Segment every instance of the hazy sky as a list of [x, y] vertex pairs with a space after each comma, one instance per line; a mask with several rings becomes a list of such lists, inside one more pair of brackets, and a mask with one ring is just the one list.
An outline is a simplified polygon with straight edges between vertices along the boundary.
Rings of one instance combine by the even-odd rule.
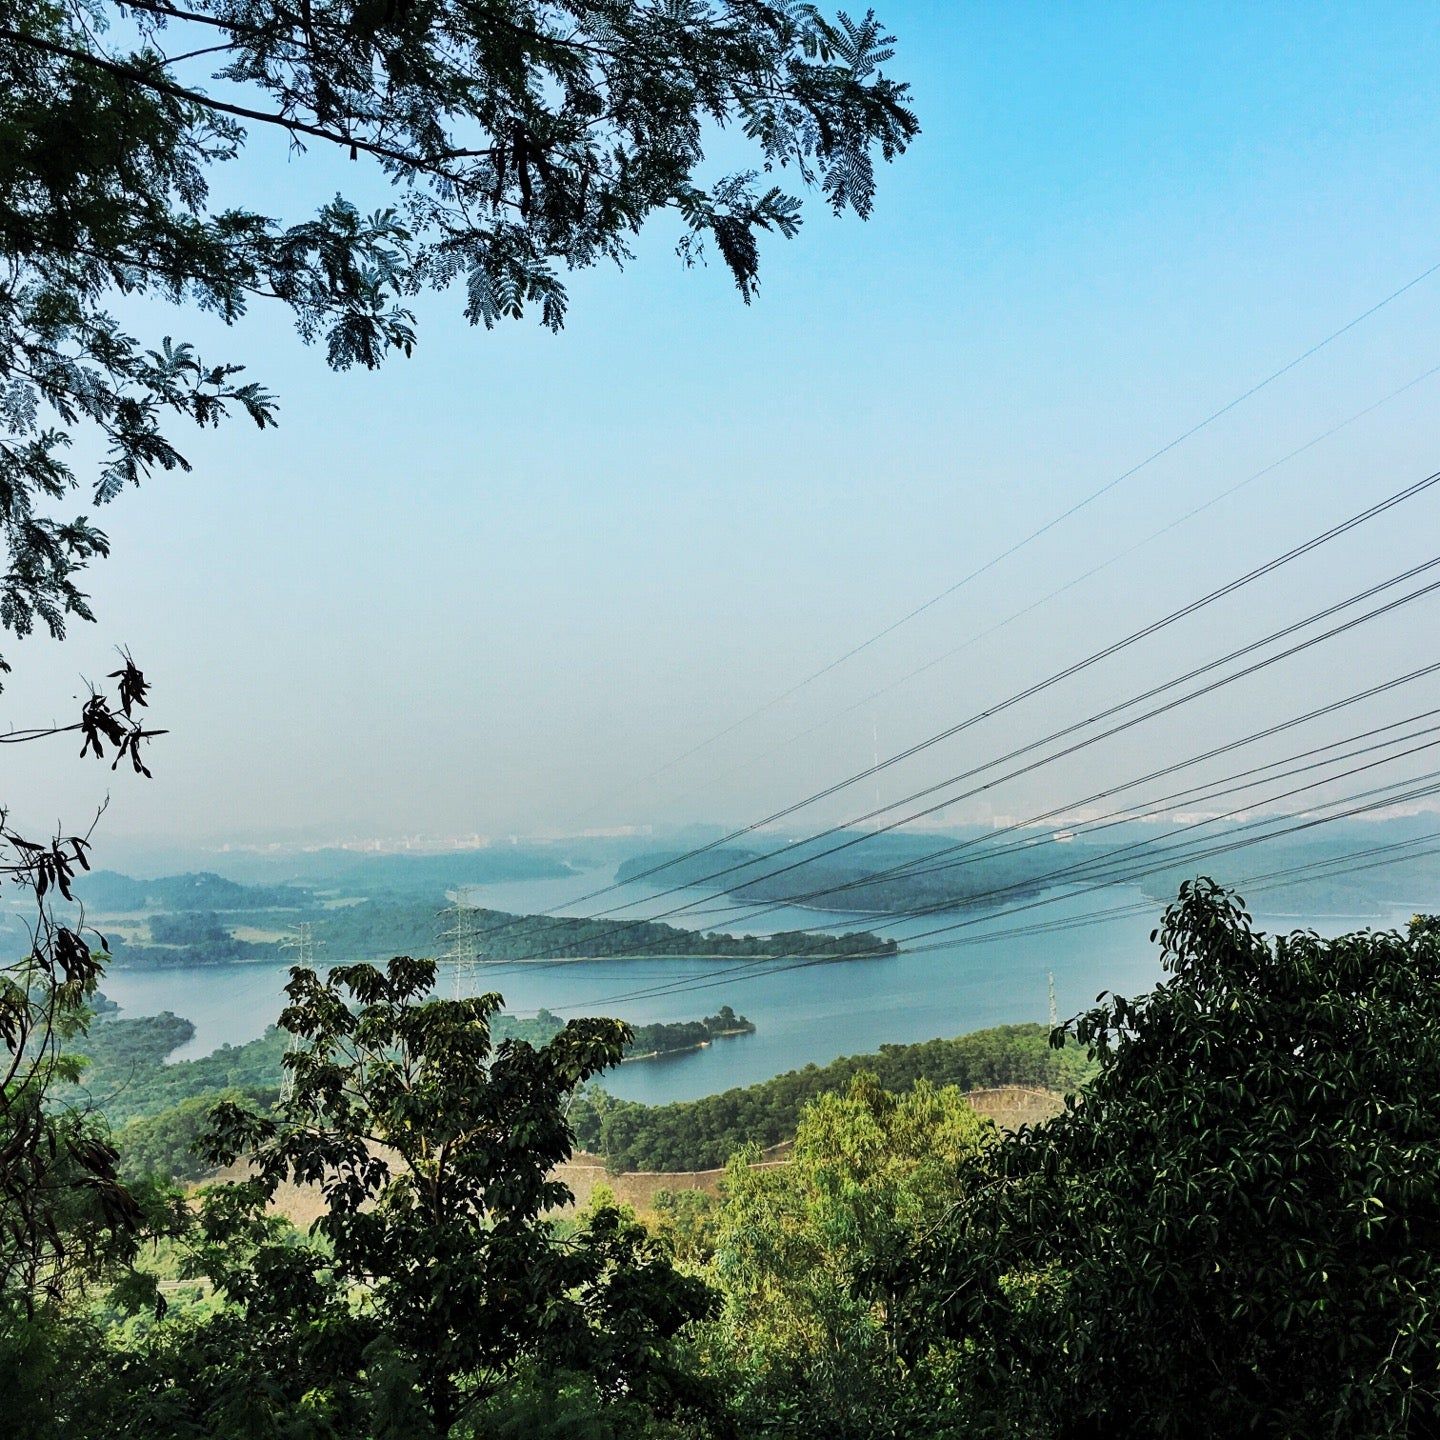
[[[766, 247], [759, 302], [746, 309], [721, 270], [683, 272], [663, 225], [646, 234], [632, 267], [574, 276], [571, 323], [559, 338], [526, 323], [489, 334], [465, 325], [458, 292], [424, 302], [419, 352], [377, 374], [334, 375], [268, 311], [226, 334], [194, 317], [127, 311], [131, 323], [204, 341], [203, 354], [243, 360], [282, 400], [280, 429], [182, 437], [196, 473], [155, 479], [103, 515], [116, 551], [90, 578], [99, 624], [18, 647], [5, 701], [14, 724], [69, 714], [80, 676], [104, 673], [116, 642], [128, 643], [154, 682], [154, 721], [168, 727], [148, 785], [34, 746], [10, 755], [9, 801], [28, 824], [70, 823], [108, 789], [110, 835], [197, 838], [532, 832], [762, 815], [964, 717], [1436, 468], [1437, 375], [1091, 579], [873, 701], [865, 699], [1440, 364], [1439, 273], [1072, 519], [814, 684], [659, 775], [651, 774], [987, 561], [1440, 260], [1440, 19], [1432, 5], [963, 5], [886, 1], [880, 13], [901, 38], [893, 72], [912, 81], [924, 134], [883, 180], [874, 220], [835, 222], [812, 200], [800, 238]], [[1440, 522], [1437, 492], [1134, 651], [815, 809], [827, 823], [907, 792], [1219, 653], [1432, 553]], [[954, 811], [955, 819], [1049, 804], [1434, 658], [1440, 604], [1432, 599], [1199, 706]], [[232, 179], [297, 219], [361, 168], [287, 158], [267, 144]], [[1440, 704], [1435, 680], [1365, 714], [1366, 724]], [[1306, 743], [1361, 727], [1350, 715]]]

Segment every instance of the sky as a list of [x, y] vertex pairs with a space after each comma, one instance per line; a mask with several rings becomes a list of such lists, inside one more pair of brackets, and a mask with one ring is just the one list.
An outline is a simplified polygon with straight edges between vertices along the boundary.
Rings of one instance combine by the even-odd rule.
[[[1427, 278], [1002, 562], [990, 562], [1440, 262], [1440, 117], [1433, 103], [1440, 16], [1418, 5], [886, 4], [879, 12], [899, 38], [891, 72], [911, 82], [924, 133], [882, 179], [874, 218], [833, 220], [812, 196], [800, 237], [764, 248], [759, 298], [745, 307], [721, 269], [684, 271], [663, 223], [645, 232], [632, 265], [574, 275], [569, 325], [556, 337], [527, 322], [488, 333], [465, 324], [459, 292], [423, 300], [418, 352], [375, 373], [334, 374], [270, 311], [235, 326], [149, 308], [124, 315], [145, 334], [195, 337], [204, 354], [240, 361], [281, 399], [280, 428], [184, 436], [193, 474], [154, 477], [103, 514], [115, 553], [89, 576], [98, 624], [10, 648], [16, 671], [2, 698], [16, 726], [69, 715], [73, 697], [128, 644], [154, 684], [153, 782], [68, 758], [69, 739], [11, 751], [8, 802], [20, 824], [70, 827], [108, 794], [100, 838], [216, 843], [566, 834], [590, 828], [749, 823], [992, 705], [1439, 468], [1440, 341], [1440, 272]], [[1440, 527], [1440, 486], [1220, 604], [796, 815], [795, 828], [849, 820], [1157, 683], [1430, 556]], [[1029, 814], [1429, 661], [1440, 607], [1432, 597], [1163, 719], [942, 811], [931, 823]], [[357, 179], [357, 167], [259, 142], [224, 182], [295, 219]], [[1440, 703], [1434, 676], [1363, 712], [1370, 725]], [[983, 573], [815, 681], [806, 678], [983, 566]], [[1306, 735], [1311, 744], [1362, 728], [1353, 712]], [[1160, 535], [1185, 513], [1249, 479], [1234, 494]]]

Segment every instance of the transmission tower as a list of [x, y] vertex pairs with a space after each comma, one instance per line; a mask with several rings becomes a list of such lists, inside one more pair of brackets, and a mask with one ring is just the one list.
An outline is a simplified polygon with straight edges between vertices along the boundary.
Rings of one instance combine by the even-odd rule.
[[[294, 952], [298, 966], [314, 969], [316, 950], [323, 947], [325, 942], [315, 940], [312, 922], [299, 922], [293, 928], [293, 933], [280, 941], [280, 948]], [[282, 1065], [281, 1102], [286, 1102], [292, 1097], [294, 1088], [293, 1069], [288, 1065]], [[292, 1055], [299, 1049], [300, 1037], [292, 1032], [287, 1043], [286, 1056]]]
[[447, 946], [441, 960], [452, 969], [452, 996], [456, 1000], [473, 988], [479, 966], [479, 956], [474, 918], [477, 907], [470, 901], [468, 889], [458, 889], [455, 893], [455, 903], [440, 913], [448, 923], [439, 936]]
[[1055, 982], [1053, 970], [1047, 971], [1048, 993], [1048, 1016], [1049, 1026], [1052, 1031], [1058, 1027], [1059, 1023], [1058, 1009], [1056, 997]]

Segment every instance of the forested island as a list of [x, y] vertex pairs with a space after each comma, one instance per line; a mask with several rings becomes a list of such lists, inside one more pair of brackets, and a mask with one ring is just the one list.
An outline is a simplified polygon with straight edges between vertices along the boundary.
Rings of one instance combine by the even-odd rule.
[[[717, 1039], [755, 1033], [755, 1023], [723, 1004], [716, 1014], [692, 1021], [656, 1022], [632, 1026], [632, 1038], [626, 1050], [623, 1063], [645, 1060], [699, 1049]], [[537, 1045], [545, 1044], [564, 1029], [565, 1020], [547, 1009], [541, 1008], [533, 1019], [520, 1019], [506, 1015], [497, 1016], [495, 1033], [501, 1037], [522, 1039]]]
[[[94, 914], [91, 924], [104, 938], [116, 966], [174, 967], [284, 960], [291, 953], [287, 943], [301, 923], [308, 925], [314, 946], [331, 962], [384, 959], [397, 954], [433, 955], [445, 952], [448, 901], [442, 893], [423, 899], [384, 897], [325, 907], [301, 890], [293, 895], [305, 903], [285, 908], [273, 906], [271, 892], [245, 895], [246, 904], [225, 909], [164, 911], [137, 918], [124, 911], [118, 928], [107, 926], [104, 913]], [[582, 960], [595, 958], [844, 959], [882, 957], [896, 953], [896, 942], [866, 931], [834, 936], [799, 931], [753, 936], [691, 930], [659, 922], [514, 914], [494, 909], [470, 908], [466, 911], [477, 954], [483, 961]], [[128, 901], [139, 895], [189, 894], [188, 887], [152, 882], [132, 892], [112, 881], [100, 892]], [[16, 933], [11, 947], [25, 944], [25, 936]], [[202, 877], [175, 877], [186, 882]]]

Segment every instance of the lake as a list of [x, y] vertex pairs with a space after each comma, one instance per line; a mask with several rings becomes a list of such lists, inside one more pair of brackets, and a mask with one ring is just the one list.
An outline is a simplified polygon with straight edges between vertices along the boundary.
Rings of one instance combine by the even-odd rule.
[[[1148, 940], [1162, 907], [1153, 903], [1140, 915], [1114, 916], [1053, 933], [992, 933], [1074, 917], [1144, 899], [1136, 887], [1111, 887], [1097, 893], [1053, 896], [1025, 914], [988, 921], [972, 910], [899, 921], [779, 907], [746, 926], [697, 913], [672, 923], [744, 933], [782, 929], [873, 930], [899, 940], [964, 920], [965, 929], [920, 943], [932, 948], [885, 958], [799, 966], [726, 960], [594, 960], [574, 963], [482, 966], [470, 991], [499, 990], [509, 1011], [526, 1015], [544, 1006], [565, 1015], [608, 1013], [636, 1023], [697, 1018], [727, 1004], [757, 1024], [757, 1034], [719, 1039], [704, 1050], [622, 1066], [604, 1076], [604, 1086], [618, 1096], [650, 1103], [692, 1098], [759, 1081], [789, 1069], [900, 1043], [952, 1036], [996, 1024], [1047, 1019], [1047, 972], [1053, 972], [1059, 1014], [1067, 1016], [1091, 1003], [1104, 989], [1132, 995], [1151, 987], [1161, 976], [1157, 952]], [[109, 972], [103, 987], [129, 1017], [171, 1010], [195, 1022], [196, 1037], [174, 1057], [187, 1058], [255, 1038], [278, 1016], [289, 962]], [[521, 914], [556, 910], [608, 882], [610, 871], [594, 871], [567, 878], [509, 882], [471, 889], [474, 904]], [[642, 899], [617, 920], [653, 915], [692, 898], [712, 910], [727, 905], [694, 891]], [[1373, 918], [1333, 916], [1312, 923], [1324, 934], [1377, 924]], [[1255, 913], [1259, 928], [1285, 931], [1311, 921]], [[1397, 910], [1385, 923], [1403, 924], [1410, 911]], [[451, 979], [442, 975], [440, 993], [451, 994]], [[609, 896], [581, 909], [597, 909], [615, 900]], [[320, 965], [344, 960], [320, 953]]]

